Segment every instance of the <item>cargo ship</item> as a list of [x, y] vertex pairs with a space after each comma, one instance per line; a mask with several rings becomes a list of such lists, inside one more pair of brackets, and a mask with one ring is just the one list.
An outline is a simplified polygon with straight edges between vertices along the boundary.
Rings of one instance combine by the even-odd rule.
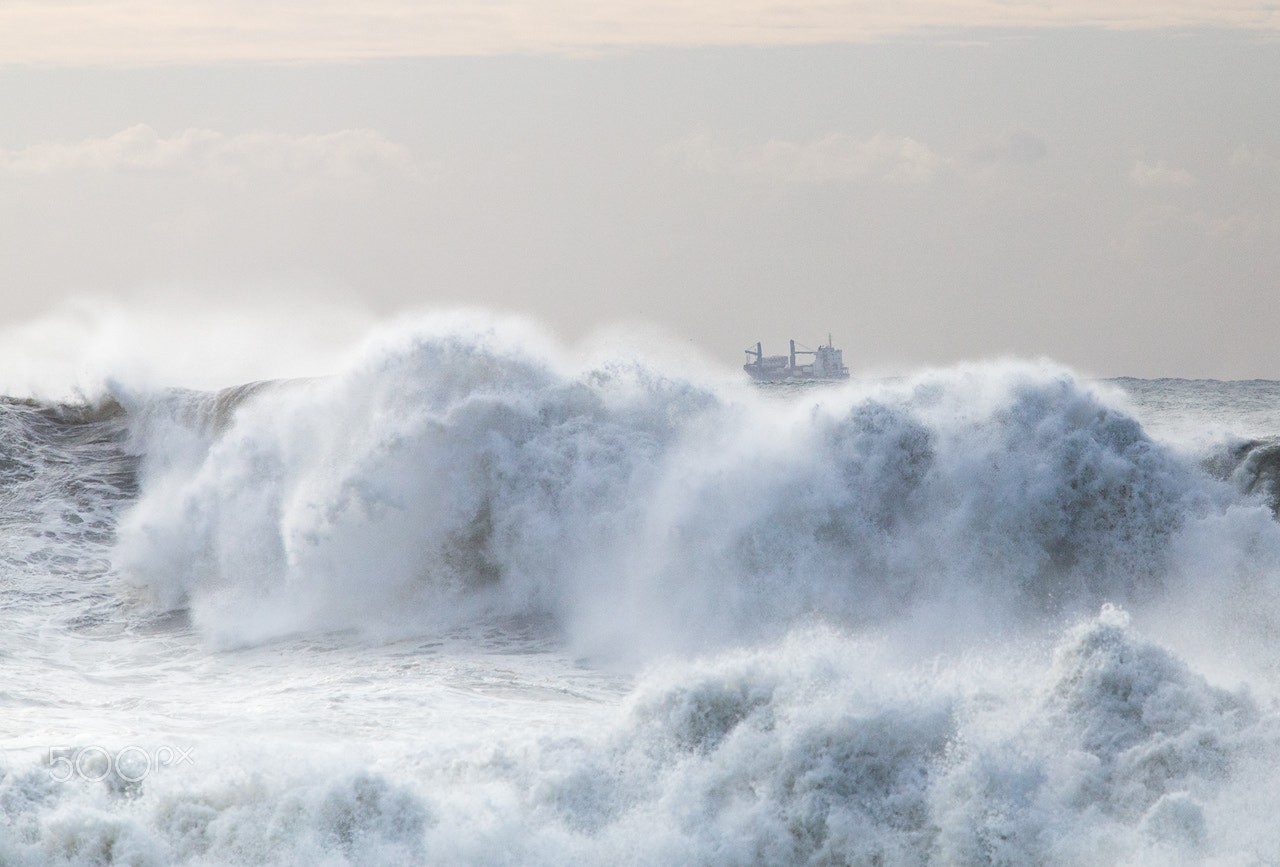
[[[745, 350], [746, 354], [755, 359], [744, 364], [744, 370], [753, 380], [769, 382], [790, 381], [824, 381], [849, 379], [849, 370], [842, 362], [842, 350], [835, 349], [830, 334], [827, 345], [819, 346], [816, 350], [796, 349], [796, 340], [790, 340], [790, 355], [764, 356], [761, 343], [757, 343], [755, 348]], [[797, 355], [812, 355], [812, 363], [797, 364]]]

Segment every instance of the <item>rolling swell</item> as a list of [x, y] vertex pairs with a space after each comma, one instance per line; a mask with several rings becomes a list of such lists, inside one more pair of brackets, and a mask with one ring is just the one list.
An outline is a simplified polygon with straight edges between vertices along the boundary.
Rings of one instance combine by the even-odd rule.
[[[109, 547], [114, 543], [117, 516], [138, 494], [137, 459], [126, 447], [128, 420], [122, 406], [111, 397], [92, 404], [68, 405], [0, 398], [0, 564], [5, 606], [15, 610], [38, 605], [47, 600], [76, 598], [91, 605], [106, 592], [93, 584], [110, 573]], [[91, 617], [80, 607], [71, 619]]]
[[1204, 463], [1207, 470], [1214, 476], [1230, 483], [1246, 496], [1256, 496], [1266, 503], [1275, 517], [1280, 518], [1280, 439], [1251, 439], [1227, 445], [1223, 450], [1207, 459]]
[[1189, 528], [1232, 507], [1233, 496], [1188, 460], [1152, 440], [1101, 393], [1059, 368], [1002, 362], [928, 373], [906, 382], [820, 391], [787, 401], [626, 361], [573, 370], [502, 327], [469, 330], [426, 325], [384, 337], [338, 377], [243, 395], [225, 422], [193, 433], [180, 414], [153, 414], [138, 435], [148, 453], [142, 497], [122, 525], [115, 559], [165, 607], [189, 606], [206, 630], [234, 643], [316, 628], [413, 631], [487, 617], [548, 617], [577, 639], [624, 638], [666, 646], [730, 643], [775, 635], [812, 617], [860, 627], [915, 616], [955, 622], [957, 610], [980, 625], [1094, 611], [1104, 602], [1140, 604], [1188, 577], [1181, 560]]

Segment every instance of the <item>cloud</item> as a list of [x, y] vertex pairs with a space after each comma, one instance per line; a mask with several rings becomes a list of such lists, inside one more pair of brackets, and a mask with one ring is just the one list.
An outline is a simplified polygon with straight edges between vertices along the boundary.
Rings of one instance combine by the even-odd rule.
[[987, 164], [1030, 165], [1045, 157], [1048, 151], [1047, 145], [1041, 138], [1026, 130], [1014, 130], [1001, 139], [991, 142], [974, 150], [969, 156], [977, 162]]
[[931, 34], [968, 28], [1097, 27], [1118, 29], [1223, 27], [1280, 32], [1280, 10], [1269, 0], [1235, 0], [1229, 3], [1200, 0], [1082, 0], [1053, 4], [1032, 0], [720, 0], [684, 4], [669, 0], [372, 0], [78, 0], [74, 2], [0, 2], [0, 56], [6, 64], [73, 65], [133, 65], [292, 60], [349, 60], [394, 56], [425, 56], [592, 51], [602, 47], [807, 44], [872, 41], [903, 34]]
[[779, 140], [735, 149], [715, 143], [706, 133], [698, 133], [664, 149], [664, 155], [680, 158], [693, 167], [706, 173], [765, 178], [797, 184], [823, 184], [871, 181], [918, 186], [927, 185], [949, 162], [921, 142], [905, 137], [893, 137], [883, 133], [862, 140], [838, 133], [813, 141], [801, 143]]
[[112, 173], [196, 173], [220, 175], [268, 174], [342, 182], [365, 180], [385, 172], [413, 173], [413, 164], [408, 150], [373, 130], [357, 129], [321, 134], [292, 135], [262, 131], [231, 135], [207, 129], [188, 129], [165, 138], [143, 123], [106, 137], [92, 137], [73, 143], [45, 142], [17, 150], [0, 150], [0, 173], [15, 175], [47, 175], [71, 172]]
[[1132, 183], [1141, 188], [1154, 189], [1160, 188], [1169, 189], [1182, 189], [1194, 186], [1196, 180], [1188, 171], [1171, 167], [1162, 161], [1152, 164], [1140, 160], [1135, 163], [1128, 175]]
[[1120, 255], [1131, 260], [1147, 262], [1177, 262], [1197, 258], [1214, 249], [1236, 256], [1247, 250], [1262, 251], [1271, 255], [1280, 241], [1280, 220], [1269, 214], [1214, 214], [1204, 210], [1167, 206], [1143, 209], [1132, 217], [1112, 240], [1112, 246]]
[[1260, 169], [1267, 171], [1280, 171], [1280, 159], [1265, 150], [1241, 146], [1230, 156], [1229, 163], [1232, 167], [1240, 167]]

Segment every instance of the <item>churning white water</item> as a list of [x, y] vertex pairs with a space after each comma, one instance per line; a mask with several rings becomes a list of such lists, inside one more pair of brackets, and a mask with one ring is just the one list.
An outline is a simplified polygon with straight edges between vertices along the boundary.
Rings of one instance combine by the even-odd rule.
[[1280, 860], [1280, 707], [1280, 523], [1280, 383], [1090, 382], [1047, 364], [991, 363], [780, 394], [630, 356], [576, 363], [519, 324], [434, 318], [382, 331], [336, 376], [255, 384], [214, 393], [122, 388], [88, 404], [0, 403], [0, 747], [0, 865], [824, 864], [1254, 864]]

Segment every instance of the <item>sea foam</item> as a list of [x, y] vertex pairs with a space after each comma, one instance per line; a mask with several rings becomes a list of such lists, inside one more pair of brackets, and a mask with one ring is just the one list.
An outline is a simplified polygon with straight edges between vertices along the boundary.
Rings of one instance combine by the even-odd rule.
[[[4, 406], [5, 596], [12, 721], [0, 765], [0, 863], [19, 865], [761, 864], [1248, 864], [1280, 859], [1274, 815], [1280, 753], [1273, 675], [1280, 664], [1280, 554], [1269, 446], [1229, 441], [1206, 450], [1151, 437], [1121, 393], [1048, 363], [992, 362], [781, 394], [622, 354], [579, 361], [519, 323], [432, 318], [380, 332], [335, 375], [204, 392], [118, 388], [97, 407]], [[125, 779], [117, 760], [173, 756], [177, 744], [194, 757]]]
[[1052, 647], [1009, 646], [928, 666], [895, 663], [879, 643], [820, 628], [796, 629], [780, 642], [653, 668], [602, 726], [570, 726], [555, 735], [529, 738], [513, 727], [472, 745], [436, 744], [382, 767], [352, 771], [320, 752], [290, 763], [299, 747], [221, 755], [197, 780], [176, 773], [155, 775], [125, 799], [98, 783], [54, 784], [39, 770], [0, 779], [0, 854], [8, 864], [284, 864], [385, 865], [451, 863], [604, 864], [1148, 864], [1228, 862], [1241, 852], [1280, 852], [1269, 806], [1280, 749], [1278, 719], [1243, 691], [1213, 687], [1168, 651], [1132, 631], [1114, 609], [1062, 631]]
[[353, 628], [379, 634], [410, 634], [488, 618], [541, 618], [583, 645], [657, 649], [711, 647], [780, 636], [791, 626], [816, 619], [861, 629], [916, 619], [942, 640], [1036, 620], [1078, 616], [1107, 602], [1141, 606], [1193, 586], [1240, 579], [1239, 545], [1210, 557], [1196, 541], [1224, 521], [1279, 551], [1274, 522], [1254, 520], [1263, 507], [1205, 473], [1195, 460], [1151, 439], [1115, 396], [1051, 365], [1004, 362], [927, 372], [906, 380], [815, 390], [788, 400], [626, 359], [574, 367], [512, 325], [460, 328], [451, 321], [402, 328], [375, 340], [336, 377], [255, 388], [233, 396], [133, 399], [137, 449], [143, 453], [142, 497], [121, 523], [115, 561], [163, 607], [190, 607], [201, 627], [218, 640], [241, 644], [284, 634]]

